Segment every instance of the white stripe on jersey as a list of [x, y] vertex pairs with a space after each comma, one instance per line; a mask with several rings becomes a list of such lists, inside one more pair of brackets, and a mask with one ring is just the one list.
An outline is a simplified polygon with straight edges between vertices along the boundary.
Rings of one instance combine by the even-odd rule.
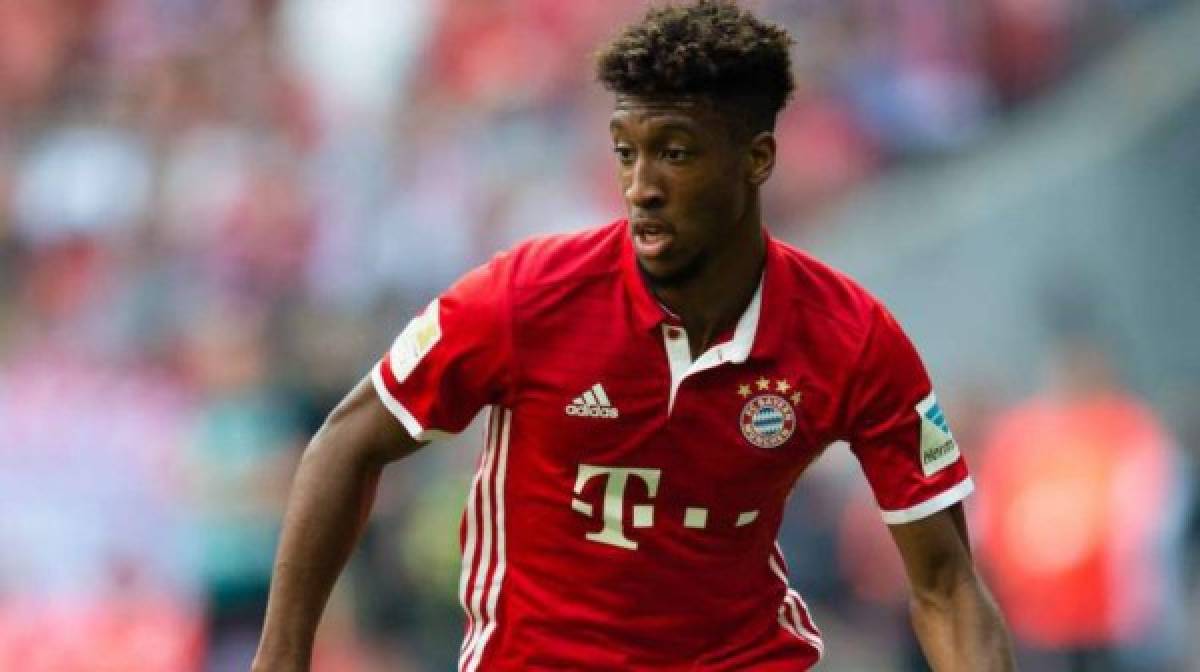
[[[499, 431], [493, 431], [493, 438], [483, 460], [480, 494], [480, 541], [479, 560], [474, 569], [474, 575], [467, 597], [469, 612], [475, 624], [474, 632], [468, 641], [466, 650], [459, 662], [460, 670], [465, 668], [466, 661], [470, 658], [475, 642], [485, 625], [482, 613], [483, 584], [492, 561], [492, 538], [493, 532], [491, 504], [492, 474], [495, 462], [495, 446], [499, 438]], [[493, 411], [497, 425], [501, 414], [498, 409]]]
[[768, 563], [772, 571], [784, 584], [786, 591], [784, 600], [779, 609], [779, 621], [782, 627], [790, 633], [812, 645], [817, 650], [819, 658], [824, 656], [824, 645], [806, 604], [798, 593], [791, 588], [787, 578], [786, 568], [786, 562], [777, 541], [768, 559]]
[[511, 422], [511, 411], [502, 410], [503, 423], [498, 446], [498, 465], [496, 469], [494, 491], [495, 495], [496, 555], [496, 563], [492, 576], [486, 587], [486, 609], [484, 613], [486, 626], [474, 644], [476, 654], [471, 659], [465, 672], [475, 672], [484, 654], [487, 644], [497, 625], [496, 608], [506, 569], [505, 535], [505, 512], [504, 491]]
[[462, 565], [460, 573], [459, 599], [467, 620], [467, 626], [461, 651], [465, 651], [468, 642], [472, 640], [478, 618], [468, 602], [468, 587], [475, 568], [475, 551], [477, 544], [480, 524], [477, 520], [477, 505], [481, 482], [484, 478], [488, 456], [493, 451], [493, 442], [497, 440], [499, 433], [495, 427], [499, 419], [499, 415], [493, 407], [490, 413], [487, 427], [485, 431], [485, 449], [468, 494], [466, 513], [466, 531], [462, 554]]
[[[506, 409], [492, 407], [487, 448], [468, 506], [468, 514], [477, 491], [480, 499], [481, 513], [478, 530], [472, 530], [468, 521], [468, 534], [482, 535], [478, 564], [474, 562], [474, 554], [467, 554], [468, 546], [474, 551], [473, 539], [469, 537], [464, 547], [463, 575], [460, 579], [460, 598], [466, 611], [469, 625], [460, 651], [459, 672], [473, 672], [478, 668], [487, 643], [496, 627], [496, 607], [505, 572], [504, 487], [512, 413]], [[473, 575], [469, 591], [467, 577]], [[493, 539], [496, 553], [493, 560]]]

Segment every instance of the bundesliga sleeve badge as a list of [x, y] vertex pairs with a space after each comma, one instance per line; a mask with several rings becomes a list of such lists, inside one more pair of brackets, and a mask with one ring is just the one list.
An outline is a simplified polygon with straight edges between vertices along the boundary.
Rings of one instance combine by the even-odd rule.
[[390, 348], [391, 368], [397, 381], [404, 382], [419, 363], [440, 340], [442, 336], [439, 300], [435, 298], [421, 314], [413, 318], [395, 340]]
[[937, 400], [935, 393], [932, 392], [915, 406], [915, 410], [920, 418], [921, 427], [920, 434], [920, 456], [923, 472], [928, 478], [960, 459], [960, 450], [952, 435], [944, 414]]
[[793, 404], [799, 404], [803, 396], [797, 389], [788, 397], [782, 396], [795, 389], [785, 380], [776, 381], [774, 385], [767, 378], [760, 378], [752, 384], [759, 393], [753, 396], [752, 385], [744, 384], [739, 386], [738, 395], [748, 399], [741, 411], [739, 425], [744, 438], [753, 445], [765, 449], [775, 449], [789, 440], [795, 431], [797, 419]]

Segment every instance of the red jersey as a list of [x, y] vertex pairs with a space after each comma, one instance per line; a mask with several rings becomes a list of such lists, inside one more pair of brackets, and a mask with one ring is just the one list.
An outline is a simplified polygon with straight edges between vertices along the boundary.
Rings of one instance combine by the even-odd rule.
[[460, 597], [468, 618], [459, 670], [799, 670], [813, 665], [822, 653], [821, 637], [803, 600], [790, 586], [776, 537], [787, 497], [800, 474], [832, 441], [849, 440], [888, 523], [915, 521], [961, 500], [973, 488], [917, 354], [887, 310], [850, 279], [795, 249], [769, 238], [762, 282], [728, 340], [692, 360], [684, 329], [645, 286], [636, 263], [625, 220], [600, 229], [529, 241], [468, 274], [410, 323], [371, 374], [379, 396], [417, 440], [462, 431], [483, 406], [491, 407], [486, 444], [463, 517]]

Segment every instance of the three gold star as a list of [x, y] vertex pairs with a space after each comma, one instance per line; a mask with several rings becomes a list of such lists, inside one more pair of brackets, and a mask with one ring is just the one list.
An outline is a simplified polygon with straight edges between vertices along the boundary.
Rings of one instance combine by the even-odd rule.
[[[798, 405], [802, 402], [803, 396], [803, 392], [784, 379], [773, 381], [765, 377], [761, 377], [753, 382], [753, 386], [759, 391], [771, 391], [773, 382], [774, 391], [782, 395], [787, 395], [789, 391], [794, 391], [791, 395], [787, 397], [793, 405]], [[753, 389], [751, 384], [739, 384], [737, 390], [738, 395], [743, 398], [747, 398], [753, 394]]]

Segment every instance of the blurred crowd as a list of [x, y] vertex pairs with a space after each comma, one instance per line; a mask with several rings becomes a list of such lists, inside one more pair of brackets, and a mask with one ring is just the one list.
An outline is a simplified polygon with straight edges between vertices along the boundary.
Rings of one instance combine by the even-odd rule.
[[[309, 434], [414, 311], [465, 270], [521, 237], [605, 223], [621, 213], [605, 133], [609, 101], [592, 81], [590, 52], [645, 5], [639, 0], [343, 0], [0, 0], [0, 548], [0, 670], [244, 670], [257, 634], [281, 512], [292, 468]], [[781, 161], [766, 195], [767, 221], [776, 234], [802, 245], [817, 212], [884, 172], [970, 150], [1028, 103], [1056, 86], [1169, 0], [764, 0], [750, 4], [794, 30], [797, 91], [779, 126]], [[329, 610], [318, 670], [443, 670], [452, 659], [459, 628], [453, 596], [457, 518], [475, 448], [472, 435], [457, 448], [420, 456], [388, 479], [362, 551]], [[879, 540], [855, 535], [862, 507], [822, 493], [842, 486], [818, 473], [803, 499], [825, 514], [788, 523], [799, 583], [842, 618], [860, 604], [867, 618], [899, 619], [893, 585], [860, 562]], [[1170, 444], [1155, 420], [1134, 410], [1131, 443]], [[1137, 474], [1153, 479], [1166, 458], [1150, 449]], [[1134, 534], [1155, 536], [1152, 522], [1130, 521]], [[1000, 475], [1023, 467], [986, 463]]]

